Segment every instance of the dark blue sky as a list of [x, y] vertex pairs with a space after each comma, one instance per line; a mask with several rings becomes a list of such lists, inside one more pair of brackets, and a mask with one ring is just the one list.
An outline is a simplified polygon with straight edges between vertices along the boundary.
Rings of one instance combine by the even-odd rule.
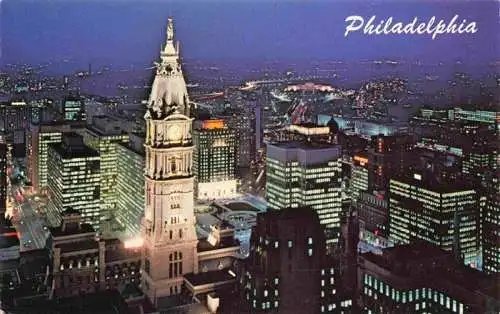
[[[182, 56], [188, 59], [220, 60], [274, 60], [278, 59], [297, 60], [325, 59], [340, 60], [376, 59], [383, 57], [403, 59], [419, 59], [425, 61], [452, 61], [461, 60], [465, 63], [491, 62], [499, 56], [498, 25], [498, 2], [494, 1], [384, 1], [320, 1], [310, 0], [294, 1], [212, 0], [158, 1], [142, 0], [132, 1], [104, 0], [100, 1], [82, 0], [51, 1], [41, 0], [1, 0], [2, 63], [59, 61], [68, 58], [84, 63], [91, 62], [111, 62], [116, 65], [126, 65], [132, 62], [144, 64], [156, 59], [165, 35], [166, 17], [171, 14], [175, 17], [177, 39], [181, 41]], [[382, 19], [392, 16], [397, 20], [409, 22], [415, 16], [426, 21], [432, 16], [449, 20], [455, 14], [468, 20], [478, 21], [479, 32], [471, 35], [443, 35], [434, 40], [427, 36], [366, 36], [355, 34], [344, 38], [345, 24], [344, 19], [350, 15], [362, 15], [367, 19], [373, 14]]]

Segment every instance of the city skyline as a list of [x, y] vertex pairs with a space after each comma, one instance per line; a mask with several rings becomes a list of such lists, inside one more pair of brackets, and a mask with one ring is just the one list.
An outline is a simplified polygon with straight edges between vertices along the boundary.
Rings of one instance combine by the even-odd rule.
[[[322, 59], [353, 61], [386, 58], [440, 62], [489, 63], [498, 60], [498, 42], [493, 40], [490, 32], [497, 24], [498, 4], [493, 1], [480, 1], [471, 6], [461, 1], [436, 2], [432, 1], [416, 2], [372, 1], [360, 6], [358, 2], [334, 1], [301, 2], [297, 1], [255, 2], [249, 10], [248, 4], [241, 2], [217, 1], [196, 1], [188, 3], [177, 1], [148, 1], [139, 3], [130, 1], [95, 2], [65, 1], [5, 1], [1, 2], [2, 26], [2, 46], [1, 63], [39, 63], [69, 59], [82, 64], [111, 64], [124, 66], [134, 63], [146, 63], [150, 60], [155, 60], [159, 47], [158, 43], [163, 41], [166, 24], [164, 20], [165, 15], [175, 16], [179, 23], [176, 30], [183, 39], [183, 58], [212, 61], [265, 60], [304, 61], [310, 59]], [[391, 17], [395, 19], [409, 22], [415, 17], [426, 20], [435, 15], [437, 19], [449, 20], [456, 14], [469, 21], [476, 21], [479, 31], [474, 34], [446, 34], [434, 40], [427, 36], [396, 36], [392, 35], [370, 36], [355, 34], [344, 37], [347, 16], [354, 15], [369, 17], [374, 15], [381, 19]]]
[[[342, 17], [358, 14], [368, 17], [391, 13], [396, 21], [461, 16], [483, 30], [490, 26], [492, 7], [463, 2], [371, 2], [365, 6], [344, 2], [275, 2], [271, 3], [211, 2], [180, 3], [148, 2], [140, 7], [131, 2], [23, 1], [3, 8], [9, 19], [4, 25], [20, 27], [6, 37], [10, 55], [39, 61], [0, 66], [0, 159], [0, 312], [118, 314], [174, 312], [228, 314], [273, 313], [479, 313], [500, 313], [500, 193], [499, 166], [500, 78], [493, 62], [497, 46], [490, 33], [444, 34], [433, 40], [431, 36], [358, 36], [362, 31], [345, 38], [330, 29]], [[48, 70], [56, 65], [43, 59], [69, 57], [65, 77]], [[336, 54], [347, 61], [313, 62], [314, 58], [328, 58]], [[253, 58], [267, 61], [256, 69]], [[363, 58], [382, 58], [363, 62]]]

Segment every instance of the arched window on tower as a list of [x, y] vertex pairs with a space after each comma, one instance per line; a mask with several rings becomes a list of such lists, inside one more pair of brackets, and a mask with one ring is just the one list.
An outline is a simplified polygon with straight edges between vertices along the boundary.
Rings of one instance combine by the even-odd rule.
[[179, 229], [179, 238], [182, 239], [183, 233], [182, 229]]
[[171, 229], [169, 232], [169, 237], [171, 241], [173, 237], [173, 232]]

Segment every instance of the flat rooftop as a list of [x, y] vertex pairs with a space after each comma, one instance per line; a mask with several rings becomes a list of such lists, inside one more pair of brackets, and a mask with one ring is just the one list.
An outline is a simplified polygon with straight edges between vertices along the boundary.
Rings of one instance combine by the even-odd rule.
[[85, 145], [66, 146], [61, 143], [48, 144], [64, 159], [83, 157], [99, 157], [99, 153], [95, 150]]
[[207, 272], [203, 272], [196, 274], [191, 273], [184, 276], [186, 281], [187, 281], [194, 286], [198, 286], [212, 283], [223, 282], [232, 280], [236, 280], [236, 277], [234, 277], [230, 274], [228, 269], [222, 269], [224, 270], [211, 271]]
[[57, 237], [73, 235], [85, 233], [95, 233], [95, 229], [90, 224], [84, 223], [82, 225], [81, 223], [79, 228], [68, 228], [68, 227], [64, 230], [62, 230], [62, 226], [54, 227], [50, 228], [50, 232], [53, 237]]
[[222, 237], [219, 243], [215, 246], [214, 246], [207, 241], [207, 239], [200, 239], [198, 242], [197, 248], [198, 252], [204, 252], [221, 249], [229, 248], [234, 247], [238, 247], [239, 249], [240, 244], [238, 240], [233, 237]]

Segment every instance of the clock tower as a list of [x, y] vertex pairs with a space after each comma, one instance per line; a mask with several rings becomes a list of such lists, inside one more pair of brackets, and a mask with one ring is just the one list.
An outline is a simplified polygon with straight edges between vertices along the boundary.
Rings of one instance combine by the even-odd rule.
[[156, 63], [156, 75], [154, 79], [145, 117], [146, 123], [146, 135], [145, 144], [146, 158], [145, 181], [145, 213], [142, 225], [144, 248], [142, 259], [142, 290], [156, 307], [160, 298], [174, 296], [180, 293], [184, 274], [198, 272], [197, 249], [198, 242], [195, 230], [194, 201], [194, 183], [192, 167], [193, 152], [192, 131], [192, 120], [189, 116], [189, 100], [179, 58], [179, 44], [174, 45], [174, 33], [173, 20], [169, 17], [167, 29], [167, 41], [160, 54], [161, 60]]

